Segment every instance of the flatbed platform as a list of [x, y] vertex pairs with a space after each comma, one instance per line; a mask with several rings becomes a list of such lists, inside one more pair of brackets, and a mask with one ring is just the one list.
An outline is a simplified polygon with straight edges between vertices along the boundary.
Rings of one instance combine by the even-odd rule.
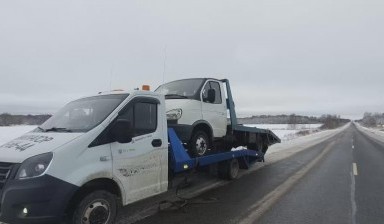
[[248, 169], [251, 164], [263, 158], [262, 153], [254, 150], [244, 149], [232, 151], [224, 152], [220, 152], [213, 154], [205, 156], [200, 157], [192, 158], [187, 153], [185, 148], [175, 132], [172, 128], [168, 128], [168, 135], [170, 146], [170, 167], [174, 173], [178, 173], [193, 169], [199, 167], [205, 166], [233, 159], [238, 159], [240, 168], [243, 169]]

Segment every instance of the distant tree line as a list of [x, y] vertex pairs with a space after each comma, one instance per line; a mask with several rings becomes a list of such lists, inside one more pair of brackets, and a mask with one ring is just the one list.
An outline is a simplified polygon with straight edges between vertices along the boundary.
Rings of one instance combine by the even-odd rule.
[[378, 126], [383, 127], [384, 125], [384, 113], [373, 113], [368, 112], [364, 113], [363, 119], [357, 121], [360, 122], [363, 126], [370, 127], [376, 127]]
[[327, 114], [329, 115], [322, 115], [319, 119], [323, 125], [319, 128], [324, 129], [332, 129], [340, 127], [344, 125], [349, 122], [351, 121], [348, 119], [341, 118], [340, 115], [331, 115]]
[[4, 114], [0, 114], [0, 126], [22, 125], [39, 125], [43, 123], [52, 116], [47, 114], [43, 115], [14, 115], [7, 113], [2, 113]]

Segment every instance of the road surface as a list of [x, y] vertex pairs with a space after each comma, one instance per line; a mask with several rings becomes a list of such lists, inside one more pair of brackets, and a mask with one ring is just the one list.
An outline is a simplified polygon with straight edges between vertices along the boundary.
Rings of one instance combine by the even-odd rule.
[[368, 136], [357, 129], [353, 124], [340, 133], [318, 144], [300, 152], [288, 158], [263, 167], [228, 184], [206, 192], [189, 200], [187, 205], [182, 209], [175, 209], [169, 208], [135, 223], [145, 224], [160, 223], [200, 223], [221, 223], [239, 223], [243, 224], [252, 223], [334, 223], [341, 224], [345, 223], [360, 224], [384, 223], [384, 143]]

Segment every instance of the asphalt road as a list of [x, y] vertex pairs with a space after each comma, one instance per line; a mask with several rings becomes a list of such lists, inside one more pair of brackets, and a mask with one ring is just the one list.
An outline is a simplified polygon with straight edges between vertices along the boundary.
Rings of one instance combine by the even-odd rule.
[[384, 223], [384, 143], [369, 137], [352, 125], [342, 132], [327, 140], [281, 161], [265, 166], [226, 185], [209, 191], [187, 201], [189, 203], [182, 209], [167, 209], [138, 222], [143, 224], [162, 223], [211, 223], [239, 223], [243, 224], [252, 223], [334, 223], [341, 224], [345, 223], [362, 224]]

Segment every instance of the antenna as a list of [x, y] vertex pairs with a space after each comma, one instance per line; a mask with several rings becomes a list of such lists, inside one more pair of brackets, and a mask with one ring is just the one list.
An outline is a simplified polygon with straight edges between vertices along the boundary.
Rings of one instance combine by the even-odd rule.
[[167, 54], [167, 45], [165, 45], [164, 50], [164, 55], [163, 70], [163, 83], [162, 81], [163, 85], [165, 81], [166, 64]]

